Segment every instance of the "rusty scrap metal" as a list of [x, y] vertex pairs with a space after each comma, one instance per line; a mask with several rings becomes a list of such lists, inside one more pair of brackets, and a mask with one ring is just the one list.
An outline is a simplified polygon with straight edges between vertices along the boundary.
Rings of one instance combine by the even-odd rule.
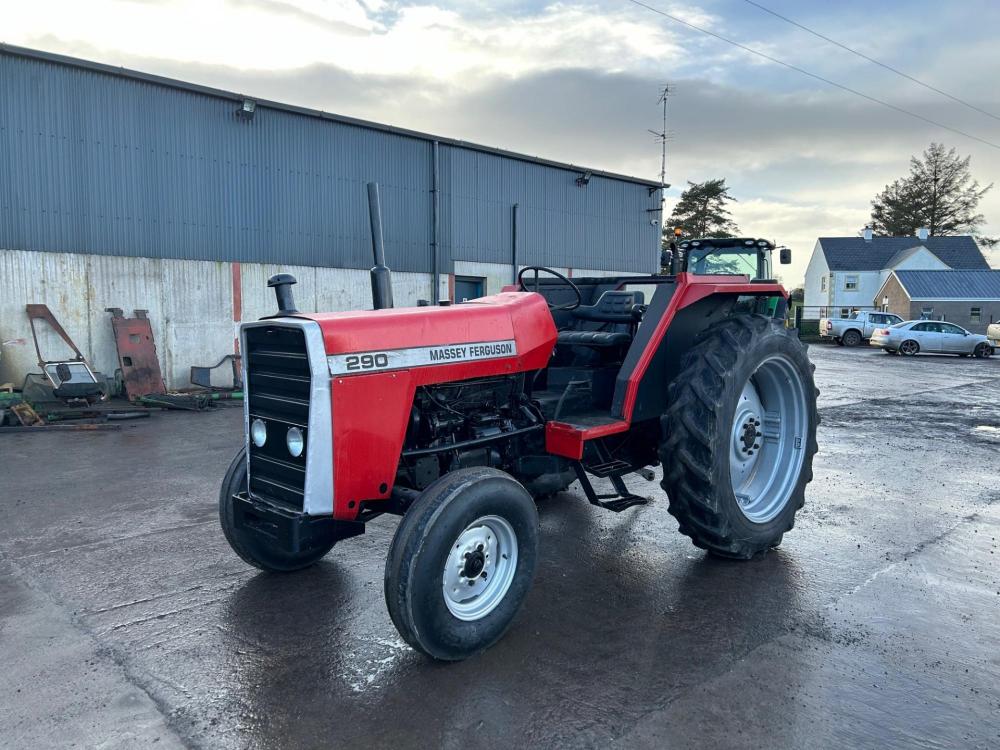
[[[103, 394], [99, 383], [84, 355], [45, 304], [26, 304], [25, 308], [28, 316], [39, 365], [46, 378], [53, 387], [53, 393], [59, 398], [67, 400], [81, 399], [94, 400], [103, 398]], [[38, 321], [44, 321], [63, 340], [76, 356], [71, 359], [47, 360], [41, 350], [36, 325]]]
[[214, 365], [210, 366], [190, 366], [190, 381], [192, 385], [210, 389], [216, 388], [211, 383], [211, 371], [221, 367], [229, 361], [232, 373], [232, 386], [220, 386], [225, 389], [238, 389], [242, 386], [241, 381], [241, 355], [227, 354]]
[[9, 407], [11, 412], [13, 412], [22, 425], [26, 427], [44, 424], [44, 420], [39, 416], [29, 404], [24, 402], [14, 404]]
[[35, 434], [40, 432], [55, 431], [118, 431], [122, 429], [122, 425], [116, 423], [113, 424], [103, 423], [69, 424], [46, 424], [36, 425], [28, 428], [22, 427], [0, 427], [0, 433], [13, 434]]
[[130, 401], [135, 401], [149, 395], [166, 393], [158, 359], [150, 322], [146, 310], [135, 309], [133, 318], [126, 318], [121, 308], [106, 308], [112, 315], [112, 326], [114, 331], [119, 364], [122, 374], [125, 392]]

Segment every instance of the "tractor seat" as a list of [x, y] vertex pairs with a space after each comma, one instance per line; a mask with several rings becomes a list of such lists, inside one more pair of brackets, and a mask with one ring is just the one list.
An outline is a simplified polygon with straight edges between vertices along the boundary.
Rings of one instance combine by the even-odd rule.
[[632, 328], [638, 319], [634, 310], [635, 306], [642, 305], [644, 298], [643, 292], [605, 291], [594, 305], [578, 307], [572, 311], [572, 316], [581, 321], [581, 325], [597, 324], [596, 328], [559, 331], [556, 343], [571, 346], [582, 346], [598, 348], [614, 348], [624, 346], [632, 341]]
[[620, 346], [629, 343], [632, 338], [630, 333], [622, 331], [560, 331], [558, 335], [557, 343], [573, 346], [587, 346], [601, 348], [608, 348]]

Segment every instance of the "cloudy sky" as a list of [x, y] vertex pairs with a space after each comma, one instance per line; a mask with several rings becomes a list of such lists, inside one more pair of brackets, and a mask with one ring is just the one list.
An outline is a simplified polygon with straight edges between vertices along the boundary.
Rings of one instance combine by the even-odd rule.
[[[983, 204], [987, 234], [1000, 235], [1000, 150], [900, 114], [759, 58], [623, 0], [551, 3], [540, 0], [103, 0], [1, 0], [0, 41], [92, 59], [254, 95], [653, 179], [659, 171], [659, 149], [647, 129], [659, 129], [658, 89], [670, 83], [668, 181], [676, 185], [724, 176], [738, 200], [733, 212], [743, 234], [770, 237], [796, 250], [796, 264], [784, 274], [787, 283], [798, 282], [817, 236], [855, 234], [867, 220], [871, 198], [883, 185], [906, 172], [909, 157], [937, 139], [972, 157], [973, 172], [982, 183], [998, 182]], [[761, 4], [1000, 116], [1000, 54], [994, 34], [1000, 23], [998, 0], [814, 0], [758, 0]], [[973, 111], [824, 42], [740, 0], [703, 0], [689, 3], [644, 0], [651, 5], [798, 66], [1000, 145], [1000, 120]], [[668, 190], [668, 211], [680, 191]], [[990, 259], [1000, 268], [1000, 251]]]

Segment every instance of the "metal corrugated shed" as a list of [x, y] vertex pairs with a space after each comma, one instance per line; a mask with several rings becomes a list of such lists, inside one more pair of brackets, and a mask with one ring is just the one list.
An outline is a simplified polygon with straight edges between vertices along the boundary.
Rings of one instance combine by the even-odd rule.
[[901, 270], [894, 273], [911, 300], [956, 300], [989, 301], [1000, 300], [1000, 270]]
[[[248, 122], [235, 114], [244, 96], [71, 58], [0, 45], [0, 228], [0, 247], [11, 249], [354, 268], [367, 268], [371, 263], [365, 182], [378, 181], [382, 192], [388, 265], [400, 271], [431, 271], [433, 248], [433, 146], [440, 143], [439, 225], [442, 271], [455, 259], [511, 263], [513, 204], [518, 204], [518, 262], [603, 269], [653, 269], [658, 258], [660, 201], [657, 183], [559, 163], [258, 99], [256, 116]], [[575, 179], [586, 170], [593, 174], [587, 187], [576, 186]]]

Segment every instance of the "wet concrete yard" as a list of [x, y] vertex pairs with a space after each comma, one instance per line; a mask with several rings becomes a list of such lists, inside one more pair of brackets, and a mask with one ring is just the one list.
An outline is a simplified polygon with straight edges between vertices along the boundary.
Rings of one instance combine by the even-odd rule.
[[505, 640], [480, 657], [455, 665], [432, 664], [403, 645], [384, 610], [382, 567], [396, 519], [377, 519], [364, 536], [344, 542], [312, 570], [288, 576], [257, 574], [230, 552], [218, 527], [216, 494], [222, 474], [241, 440], [241, 411], [161, 415], [118, 432], [0, 436], [0, 747], [324, 748], [329, 747], [526, 747], [927, 748], [1000, 746], [1000, 362], [921, 356], [911, 361], [873, 351], [814, 346], [822, 420], [814, 480], [796, 527], [779, 550], [746, 564], [709, 559], [679, 534], [656, 486], [633, 478], [634, 488], [657, 502], [617, 514], [592, 509], [577, 491], [543, 502], [540, 565], [528, 603]]

